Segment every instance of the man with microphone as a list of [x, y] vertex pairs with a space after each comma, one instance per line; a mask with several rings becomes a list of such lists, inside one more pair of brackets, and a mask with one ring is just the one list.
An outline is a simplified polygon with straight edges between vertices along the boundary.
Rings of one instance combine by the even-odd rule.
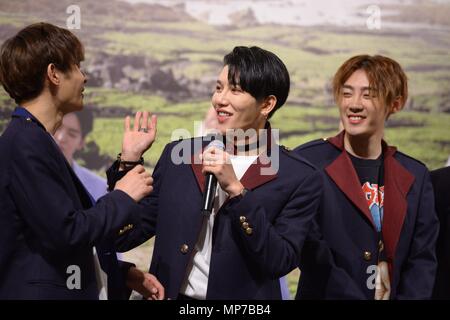
[[[141, 201], [141, 228], [132, 231], [128, 237], [117, 241], [119, 249], [128, 250], [156, 235], [150, 270], [162, 283], [169, 299], [281, 299], [279, 278], [296, 268], [304, 240], [317, 209], [322, 189], [322, 181], [316, 169], [301, 157], [293, 155], [277, 144], [273, 137], [277, 132], [271, 129], [268, 120], [286, 101], [290, 85], [289, 74], [284, 64], [275, 54], [257, 47], [235, 47], [224, 59], [224, 66], [217, 80], [212, 102], [218, 123], [218, 135], [215, 140], [198, 138], [172, 142], [166, 146], [153, 172], [154, 191]], [[131, 128], [127, 117], [121, 157], [129, 163], [138, 163], [142, 155], [152, 142], [151, 136], [138, 135]], [[142, 120], [141, 131], [155, 132], [156, 120], [149, 121], [148, 113], [136, 113], [134, 129]], [[116, 162], [107, 173], [110, 187], [129, 169]]]

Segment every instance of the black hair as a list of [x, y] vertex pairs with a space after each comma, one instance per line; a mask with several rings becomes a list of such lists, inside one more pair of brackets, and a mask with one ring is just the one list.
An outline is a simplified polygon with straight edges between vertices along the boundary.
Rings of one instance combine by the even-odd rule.
[[92, 131], [93, 127], [94, 116], [93, 112], [93, 108], [85, 106], [81, 111], [77, 111], [72, 113], [78, 118], [80, 124], [81, 132], [82, 137], [84, 138]]
[[251, 47], [237, 46], [229, 53], [224, 58], [224, 65], [228, 67], [228, 74], [229, 84], [235, 86], [239, 85], [241, 89], [249, 93], [259, 102], [268, 96], [273, 95], [277, 98], [277, 102], [275, 106], [268, 116], [270, 118], [285, 102], [288, 96], [290, 87], [290, 79], [288, 71], [284, 63], [274, 53], [255, 46]]

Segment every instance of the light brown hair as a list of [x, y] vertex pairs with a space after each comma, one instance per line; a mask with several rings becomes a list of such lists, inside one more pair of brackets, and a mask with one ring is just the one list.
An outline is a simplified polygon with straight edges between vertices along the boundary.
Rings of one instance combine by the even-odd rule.
[[350, 76], [356, 71], [360, 69], [365, 71], [369, 80], [369, 84], [379, 101], [389, 108], [397, 98], [401, 99], [399, 109], [402, 109], [408, 97], [408, 89], [407, 78], [401, 66], [394, 60], [384, 56], [378, 55], [371, 56], [369, 55], [358, 55], [349, 59], [339, 68], [334, 77], [333, 82], [333, 93], [336, 102], [339, 103], [341, 96], [341, 89]]

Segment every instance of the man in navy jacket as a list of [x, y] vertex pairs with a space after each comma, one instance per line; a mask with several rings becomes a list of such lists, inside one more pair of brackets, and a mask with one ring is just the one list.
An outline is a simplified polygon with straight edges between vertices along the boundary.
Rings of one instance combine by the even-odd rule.
[[334, 96], [338, 105], [344, 130], [335, 137], [311, 142], [297, 148], [295, 152], [309, 160], [321, 169], [324, 181], [324, 190], [319, 211], [304, 247], [299, 263], [301, 271], [297, 295], [297, 299], [430, 299], [436, 270], [435, 246], [439, 225], [434, 208], [433, 191], [428, 170], [422, 163], [398, 151], [383, 140], [385, 121], [392, 114], [402, 109], [406, 101], [408, 93], [406, 76], [398, 63], [386, 57], [361, 55], [347, 60], [338, 70], [333, 81]]
[[[0, 220], [3, 230], [0, 234], [0, 299], [99, 299], [101, 272], [98, 261], [110, 276], [108, 280], [110, 298], [126, 298], [126, 278], [129, 285], [145, 293], [142, 274], [128, 264], [120, 269], [112, 244], [115, 238], [125, 234], [139, 223], [138, 207], [137, 202], [151, 191], [152, 179], [142, 166], [138, 166], [117, 183], [114, 191], [103, 197], [94, 205], [91, 197], [78, 179], [51, 136], [60, 124], [64, 114], [81, 109], [86, 78], [80, 70], [80, 63], [84, 55], [83, 46], [75, 36], [67, 30], [45, 23], [38, 23], [24, 28], [2, 45], [0, 57], [0, 80], [2, 85], [19, 106], [14, 110], [11, 121], [0, 139]], [[161, 292], [158, 282], [152, 278], [153, 282], [147, 285], [149, 298], [154, 285]], [[97, 247], [98, 258], [93, 253], [93, 246]]]
[[450, 300], [450, 167], [445, 167], [431, 172], [431, 176], [433, 184], [434, 192], [436, 203], [436, 211], [437, 211], [440, 223], [440, 229], [436, 247], [436, 253], [438, 264], [435, 283], [433, 293], [433, 299]]
[[[267, 120], [286, 100], [289, 89], [289, 74], [280, 59], [272, 53], [257, 47], [237, 47], [224, 58], [224, 67], [218, 78], [212, 100], [218, 122], [218, 130], [225, 138], [226, 150], [219, 148], [220, 144], [212, 146], [200, 138], [172, 142], [166, 146], [154, 170], [154, 189], [150, 196], [141, 201], [144, 228], [133, 230], [129, 238], [118, 240], [119, 248], [126, 250], [139, 244], [156, 234], [155, 245], [150, 269], [158, 278], [165, 288], [167, 297], [173, 299], [281, 299], [279, 278], [295, 268], [306, 236], [318, 205], [322, 184], [319, 173], [313, 166], [300, 157], [293, 155], [275, 142]], [[137, 131], [131, 131], [127, 124], [122, 151], [125, 160], [136, 161], [151, 143], [145, 143], [145, 137], [135, 137]], [[218, 182], [212, 214], [202, 215], [202, 199], [205, 192], [205, 175], [209, 172], [215, 175]], [[108, 173], [110, 187], [122, 173], [119, 163], [115, 163]], [[139, 123], [141, 114], [136, 115], [134, 129]], [[148, 119], [144, 119], [142, 127], [146, 132]], [[154, 131], [154, 122], [149, 130]]]

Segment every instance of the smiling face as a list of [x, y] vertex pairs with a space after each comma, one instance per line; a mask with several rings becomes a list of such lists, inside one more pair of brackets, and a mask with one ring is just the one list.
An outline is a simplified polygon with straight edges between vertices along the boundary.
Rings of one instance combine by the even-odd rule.
[[228, 66], [225, 66], [222, 70], [217, 81], [215, 91], [212, 97], [212, 104], [216, 112], [217, 120], [218, 123], [217, 128], [222, 134], [226, 134], [226, 129], [241, 129], [245, 130], [252, 129], [258, 130], [264, 128], [266, 120], [266, 115], [264, 110], [265, 101], [258, 102], [252, 95], [247, 92], [242, 90], [239, 85], [234, 86], [229, 83], [228, 74]]
[[353, 137], [368, 139], [377, 138], [382, 139], [384, 131], [385, 121], [388, 115], [388, 108], [380, 102], [376, 89], [371, 87], [366, 73], [363, 69], [358, 69], [346, 80], [340, 91], [339, 104], [340, 115], [343, 126], [347, 134]]

